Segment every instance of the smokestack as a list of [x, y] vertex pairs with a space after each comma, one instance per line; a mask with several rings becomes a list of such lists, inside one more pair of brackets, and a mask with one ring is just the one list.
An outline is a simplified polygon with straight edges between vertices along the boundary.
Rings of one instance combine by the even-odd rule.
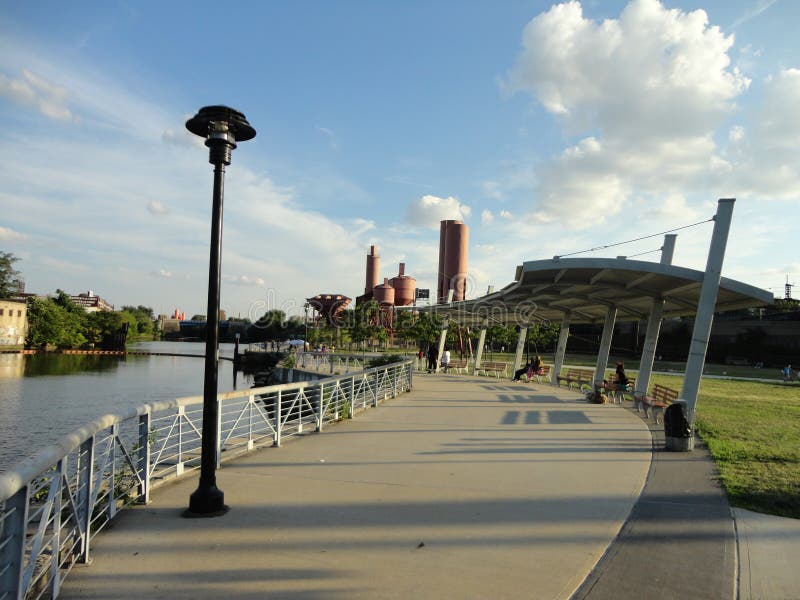
[[439, 283], [437, 292], [438, 302], [446, 302], [449, 290], [453, 290], [453, 301], [461, 301], [465, 298], [468, 261], [468, 248], [469, 230], [467, 225], [457, 220], [447, 220], [440, 223]]
[[370, 294], [378, 284], [379, 278], [380, 259], [377, 253], [377, 247], [373, 244], [370, 248], [370, 254], [367, 255], [366, 269], [365, 294]]
[[400, 277], [404, 276], [405, 265], [406, 264], [402, 262], [400, 263], [399, 264], [399, 271], [398, 276]]

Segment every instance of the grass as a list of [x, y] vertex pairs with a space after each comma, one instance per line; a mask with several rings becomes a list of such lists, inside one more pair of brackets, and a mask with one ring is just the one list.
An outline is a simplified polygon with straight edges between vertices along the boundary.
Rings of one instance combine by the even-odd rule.
[[717, 465], [731, 505], [765, 513], [800, 519], [800, 388], [787, 384], [716, 380], [703, 380], [698, 395], [696, 424], [698, 432], [705, 441]]
[[[800, 518], [800, 386], [780, 383], [716, 379], [702, 379], [696, 407], [696, 430], [706, 444], [717, 466], [731, 506], [785, 517]], [[680, 375], [652, 375], [650, 382], [680, 390], [683, 382]]]

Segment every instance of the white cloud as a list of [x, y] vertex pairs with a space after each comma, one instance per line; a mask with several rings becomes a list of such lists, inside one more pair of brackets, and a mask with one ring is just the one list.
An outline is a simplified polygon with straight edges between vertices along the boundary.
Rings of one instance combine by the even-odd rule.
[[153, 274], [159, 277], [166, 278], [171, 278], [174, 274], [170, 271], [162, 268], [155, 271], [154, 270]]
[[469, 218], [471, 214], [471, 207], [462, 203], [454, 197], [441, 198], [431, 195], [426, 195], [409, 204], [407, 219], [413, 225], [437, 229], [441, 220], [464, 220]]
[[500, 216], [500, 217], [509, 220], [513, 219], [513, 215], [508, 211], [507, 210], [503, 210], [499, 212]]
[[789, 68], [781, 71], [764, 82], [761, 102], [754, 109], [749, 119], [751, 123], [746, 127], [737, 125], [732, 128], [728, 137], [729, 143], [725, 157], [729, 166], [721, 176], [724, 187], [736, 191], [738, 196], [743, 198], [795, 200], [800, 198], [800, 69]]
[[191, 133], [184, 127], [177, 130], [173, 128], [167, 128], [162, 132], [161, 139], [163, 143], [168, 144], [185, 147], [203, 147], [205, 142], [202, 138]]
[[5, 241], [9, 242], [22, 241], [27, 239], [27, 235], [16, 231], [12, 229], [0, 226], [0, 241]]
[[150, 214], [157, 215], [164, 215], [169, 213], [169, 209], [162, 203], [158, 201], [154, 201], [150, 200], [147, 205], [147, 209]]
[[577, 227], [599, 221], [626, 208], [634, 190], [655, 198], [682, 190], [707, 186], [710, 179], [730, 168], [719, 156], [713, 140], [716, 127], [734, 110], [734, 102], [751, 82], [730, 65], [729, 53], [734, 36], [725, 36], [718, 27], [709, 25], [706, 12], [665, 8], [659, 0], [631, 0], [618, 18], [597, 22], [584, 18], [579, 1], [558, 4], [533, 19], [523, 32], [523, 51], [503, 84], [506, 90], [526, 92], [559, 120], [569, 134], [587, 132], [581, 141], [537, 168], [536, 219]]
[[731, 26], [731, 29], [735, 29], [750, 20], [757, 17], [778, 1], [779, 0], [757, 0], [754, 5], [746, 10], [743, 15], [738, 18]]
[[236, 276], [224, 276], [225, 281], [235, 285], [244, 286], [251, 286], [264, 287], [266, 283], [264, 278], [245, 275], [240, 275]]
[[5, 96], [17, 103], [37, 110], [46, 117], [57, 120], [73, 120], [73, 115], [66, 103], [68, 93], [66, 88], [52, 83], [26, 69], [21, 69], [22, 77], [14, 79], [0, 73], [0, 96]]
[[338, 150], [339, 148], [336, 136], [332, 130], [324, 127], [318, 127], [317, 130], [321, 133], [328, 139], [328, 143], [329, 147], [333, 150]]
[[492, 212], [486, 209], [484, 209], [481, 214], [481, 223], [485, 225], [491, 223], [494, 219]]

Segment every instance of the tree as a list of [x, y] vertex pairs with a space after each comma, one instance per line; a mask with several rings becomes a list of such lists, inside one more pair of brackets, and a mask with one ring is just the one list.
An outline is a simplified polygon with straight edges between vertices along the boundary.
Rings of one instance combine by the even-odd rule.
[[125, 321], [121, 312], [97, 311], [87, 315], [86, 322], [86, 329], [84, 335], [87, 341], [92, 344], [99, 345], [108, 337], [120, 331]]
[[[38, 347], [55, 346], [59, 348], [72, 348], [79, 347], [87, 342], [83, 332], [85, 331], [85, 313], [82, 319], [67, 306], [58, 303], [58, 299], [32, 297], [27, 300], [27, 313], [29, 326], [26, 344], [30, 347]], [[67, 301], [72, 302], [67, 295]], [[81, 307], [76, 307], [82, 311]]]
[[155, 322], [152, 308], [140, 305], [136, 307], [132, 306], [123, 306], [120, 312], [124, 313], [123, 318], [129, 322], [129, 338], [150, 338], [154, 335], [155, 327]]
[[11, 253], [0, 251], [0, 299], [4, 299], [9, 298], [17, 292], [19, 287], [19, 283], [20, 273], [13, 268], [13, 264], [19, 260], [18, 258]]

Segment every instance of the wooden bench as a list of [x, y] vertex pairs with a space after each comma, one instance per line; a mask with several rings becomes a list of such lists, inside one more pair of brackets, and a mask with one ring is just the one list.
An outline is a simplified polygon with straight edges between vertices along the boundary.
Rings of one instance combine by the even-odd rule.
[[656, 424], [660, 422], [659, 417], [659, 411], [662, 417], [666, 407], [678, 398], [678, 391], [668, 387], [658, 384], [654, 384], [651, 390], [650, 394], [642, 393], [634, 393], [634, 408], [638, 411], [641, 405], [644, 411], [645, 418], [649, 418], [649, 412], [651, 408], [656, 420]]
[[566, 376], [560, 375], [557, 376], [557, 383], [559, 386], [562, 381], [566, 381], [569, 389], [574, 383], [580, 388], [581, 384], [586, 383], [588, 384], [592, 382], [593, 378], [593, 372], [579, 369], [568, 369]]
[[466, 370], [468, 367], [468, 359], [458, 359], [456, 360], [451, 360], [448, 366], [449, 370], [455, 370], [458, 374], [462, 370]]
[[482, 362], [478, 372], [482, 371], [488, 376], [490, 372], [493, 372], [498, 379], [501, 372], [505, 377], [508, 363], [504, 362]]
[[614, 403], [622, 403], [624, 399], [624, 394], [627, 393], [633, 395], [635, 387], [635, 378], [629, 376], [627, 386], [621, 387], [611, 382], [598, 382], [596, 386], [610, 393]]
[[[535, 378], [537, 383], [542, 383], [542, 380], [546, 382], [549, 378], [551, 369], [550, 365], [541, 365], [537, 372], [533, 372], [531, 376], [527, 376], [527, 382], [531, 382], [531, 379]], [[531, 370], [528, 371], [531, 373]]]

